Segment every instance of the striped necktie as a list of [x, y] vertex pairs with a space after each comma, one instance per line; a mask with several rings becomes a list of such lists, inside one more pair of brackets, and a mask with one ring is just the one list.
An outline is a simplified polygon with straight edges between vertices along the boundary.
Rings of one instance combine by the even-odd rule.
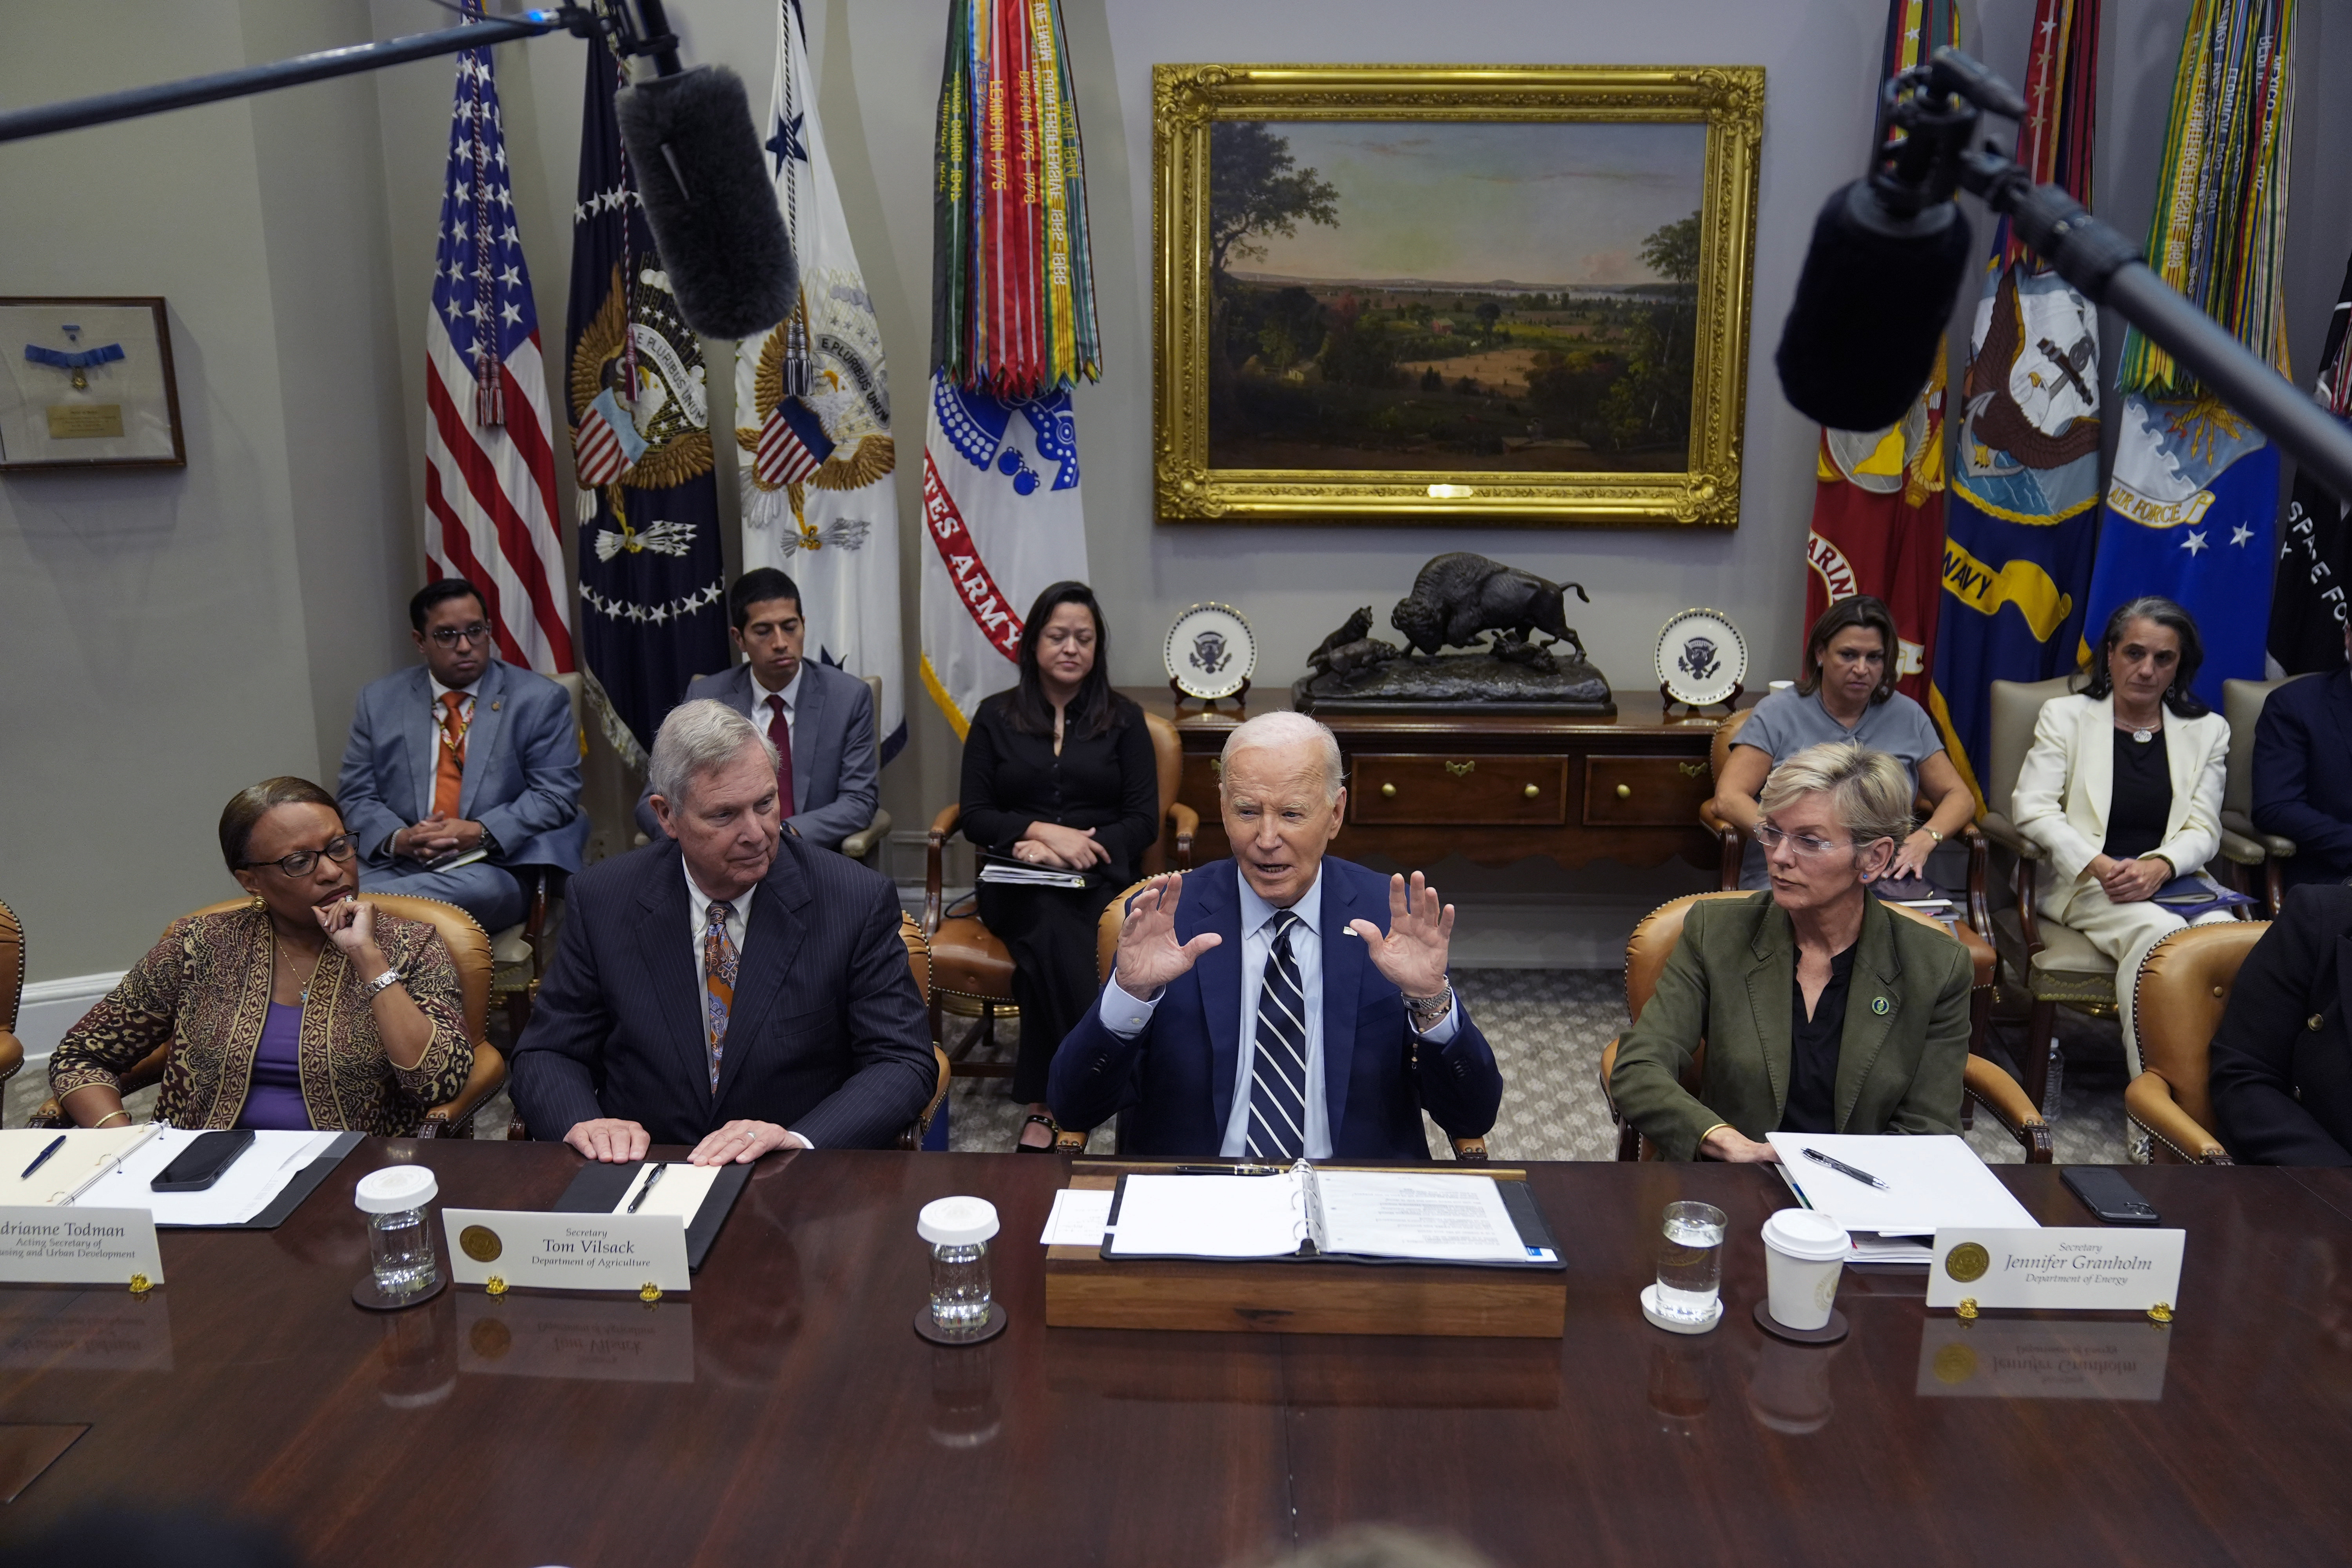
[[703, 954], [709, 1083], [715, 1096], [720, 1073], [725, 1041], [738, 968], [738, 952], [728, 932], [727, 923], [732, 913], [730, 903], [714, 900], [709, 905]]
[[1254, 1160], [1296, 1160], [1305, 1152], [1307, 1066], [1306, 1006], [1298, 966], [1290, 946], [1291, 932], [1300, 921], [1294, 911], [1283, 909], [1272, 917], [1275, 933], [1263, 976], [1257, 1009], [1252, 1067], [1247, 1156]]

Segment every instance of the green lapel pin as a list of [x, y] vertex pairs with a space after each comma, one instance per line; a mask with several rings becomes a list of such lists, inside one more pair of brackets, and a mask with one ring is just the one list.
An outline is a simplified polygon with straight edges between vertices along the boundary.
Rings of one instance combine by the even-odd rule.
[[1872, 1011], [1875, 1014], [1883, 1016], [1890, 1011], [1890, 1005], [1886, 997], [1881, 996], [1874, 999], [1872, 1004]]

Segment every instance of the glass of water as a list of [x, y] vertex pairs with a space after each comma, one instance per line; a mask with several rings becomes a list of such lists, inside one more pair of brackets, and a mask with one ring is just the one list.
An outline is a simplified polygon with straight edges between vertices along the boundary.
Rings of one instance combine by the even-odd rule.
[[1658, 1310], [1663, 1315], [1690, 1323], [1706, 1322], [1717, 1313], [1721, 1269], [1721, 1253], [1727, 1223], [1727, 1215], [1717, 1207], [1701, 1202], [1681, 1201], [1665, 1205], [1659, 1247], [1655, 1291]]
[[952, 1197], [934, 1201], [924, 1207], [919, 1216], [919, 1236], [931, 1247], [930, 1311], [933, 1325], [942, 1333], [958, 1336], [981, 1334], [987, 1329], [992, 1305], [992, 1290], [986, 1243], [998, 1232], [998, 1219], [992, 1205], [975, 1197]]
[[395, 1298], [426, 1291], [438, 1284], [437, 1260], [428, 1224], [428, 1206], [437, 1195], [437, 1184], [431, 1170], [412, 1164], [383, 1168], [362, 1179], [355, 1191], [355, 1206], [367, 1215], [374, 1284], [383, 1295]]

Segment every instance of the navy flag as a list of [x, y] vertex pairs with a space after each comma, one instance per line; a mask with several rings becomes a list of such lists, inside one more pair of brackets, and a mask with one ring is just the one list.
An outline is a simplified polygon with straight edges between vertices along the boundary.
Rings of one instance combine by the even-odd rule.
[[633, 765], [643, 766], [657, 726], [696, 676], [722, 670], [731, 662], [705, 367], [699, 342], [680, 314], [655, 248], [623, 151], [613, 103], [626, 69], [607, 46], [588, 48], [567, 332], [569, 409], [579, 501], [580, 643], [587, 692], [612, 744]]

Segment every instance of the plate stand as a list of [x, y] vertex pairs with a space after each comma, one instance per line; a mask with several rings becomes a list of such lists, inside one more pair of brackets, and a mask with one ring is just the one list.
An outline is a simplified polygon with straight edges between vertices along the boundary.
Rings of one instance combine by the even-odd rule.
[[1215, 710], [1220, 702], [1233, 700], [1241, 715], [1246, 717], [1246, 699], [1251, 687], [1251, 680], [1244, 676], [1237, 691], [1223, 698], [1198, 698], [1186, 693], [1173, 678], [1168, 682], [1174, 696], [1173, 711], [1180, 718], [1187, 703], [1198, 706], [1204, 713]]
[[1727, 717], [1737, 710], [1738, 703], [1744, 692], [1744, 684], [1735, 682], [1728, 695], [1717, 703], [1690, 704], [1674, 697], [1667, 686], [1661, 682], [1659, 689], [1662, 704], [1662, 718], [1671, 718], [1674, 708], [1682, 707], [1685, 720], [1702, 717], [1706, 709], [1720, 706]]

